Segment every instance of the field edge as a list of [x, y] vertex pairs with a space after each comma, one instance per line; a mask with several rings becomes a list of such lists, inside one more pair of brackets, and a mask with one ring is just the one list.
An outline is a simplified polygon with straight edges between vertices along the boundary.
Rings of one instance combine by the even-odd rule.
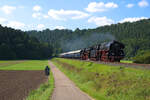
[[48, 82], [44, 83], [39, 86], [40, 87], [36, 89], [31, 91], [25, 100], [51, 100], [51, 98], [54, 88], [54, 78], [52, 72], [50, 72], [50, 75], [48, 77]]

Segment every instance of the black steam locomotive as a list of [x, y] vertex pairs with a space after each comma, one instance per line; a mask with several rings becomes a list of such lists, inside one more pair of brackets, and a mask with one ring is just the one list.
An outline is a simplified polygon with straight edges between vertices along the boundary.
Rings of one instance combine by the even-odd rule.
[[110, 42], [101, 43], [101, 44], [88, 48], [85, 48], [82, 50], [73, 51], [65, 53], [60, 54], [59, 56], [63, 58], [71, 58], [75, 59], [88, 60], [88, 59], [91, 60], [98, 61], [113, 62], [120, 62], [120, 60], [124, 58], [125, 55], [123, 49], [125, 48], [124, 44], [121, 43], [117, 41], [112, 41]]

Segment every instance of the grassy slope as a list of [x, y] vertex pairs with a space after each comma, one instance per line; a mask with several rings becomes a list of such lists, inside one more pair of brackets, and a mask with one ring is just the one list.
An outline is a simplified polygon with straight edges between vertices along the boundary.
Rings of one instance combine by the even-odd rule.
[[98, 64], [91, 62], [87, 62], [74, 60], [62, 59], [57, 58], [52, 60], [58, 67], [61, 70], [71, 79], [76, 83], [76, 85], [80, 87], [81, 89], [82, 90], [86, 92], [97, 100], [150, 100], [150, 70], [137, 69], [131, 68], [127, 68], [116, 66], [112, 66], [108, 65]]
[[21, 62], [23, 63], [14, 64], [6, 66], [3, 67], [2, 65], [0, 68], [0, 70], [44, 70], [45, 66], [48, 65], [48, 60], [28, 60], [30, 61]]
[[[43, 70], [44, 72], [45, 66], [49, 65], [48, 64], [48, 60], [30, 60], [26, 61], [17, 63], [14, 63], [17, 61], [0, 61], [0, 64], [3, 66], [0, 66], [0, 70]], [[52, 73], [51, 74], [47, 83], [41, 84], [39, 88], [36, 90], [31, 91], [31, 92], [27, 98], [27, 100], [49, 100], [51, 95], [52, 95], [52, 93], [54, 86], [54, 79]]]

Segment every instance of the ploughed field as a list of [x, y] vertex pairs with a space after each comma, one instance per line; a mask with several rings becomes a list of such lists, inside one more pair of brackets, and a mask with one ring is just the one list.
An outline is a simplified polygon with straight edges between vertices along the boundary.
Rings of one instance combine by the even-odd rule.
[[0, 100], [25, 100], [27, 97], [31, 92], [39, 87], [40, 87], [40, 85], [47, 82], [48, 77], [45, 76], [44, 69], [48, 62], [47, 60], [26, 60], [24, 61], [0, 61]]
[[47, 78], [44, 73], [44, 71], [0, 71], [0, 100], [21, 100], [25, 99], [27, 95], [28, 95], [31, 90], [38, 88], [40, 84], [45, 82], [47, 79]]

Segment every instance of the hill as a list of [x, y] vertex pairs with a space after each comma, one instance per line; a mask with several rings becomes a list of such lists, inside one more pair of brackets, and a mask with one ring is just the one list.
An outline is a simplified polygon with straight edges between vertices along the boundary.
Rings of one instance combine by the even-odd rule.
[[116, 40], [117, 40], [125, 44], [126, 48], [125, 47], [126, 58], [134, 57], [137, 53], [143, 50], [149, 50], [150, 48], [150, 25], [150, 19], [147, 19], [143, 20], [131, 23], [129, 22], [123, 23], [113, 24], [109, 26], [98, 27], [94, 29], [85, 29], [81, 30], [78, 28], [74, 31], [66, 29], [65, 30], [61, 30], [55, 29], [57, 30], [51, 30], [47, 29], [42, 31], [27, 31], [28, 34], [37, 38], [41, 41], [44, 42], [46, 42], [52, 45], [56, 54], [60, 53], [58, 52], [63, 52], [80, 49], [91, 46], [92, 45], [98, 44], [105, 41]]
[[20, 30], [16, 30], [11, 28], [5, 27], [4, 27], [0, 25], [0, 58], [1, 60], [12, 59], [45, 59], [52, 56], [52, 47], [46, 43], [41, 43], [38, 39], [34, 37], [30, 37], [29, 35], [24, 32]]

